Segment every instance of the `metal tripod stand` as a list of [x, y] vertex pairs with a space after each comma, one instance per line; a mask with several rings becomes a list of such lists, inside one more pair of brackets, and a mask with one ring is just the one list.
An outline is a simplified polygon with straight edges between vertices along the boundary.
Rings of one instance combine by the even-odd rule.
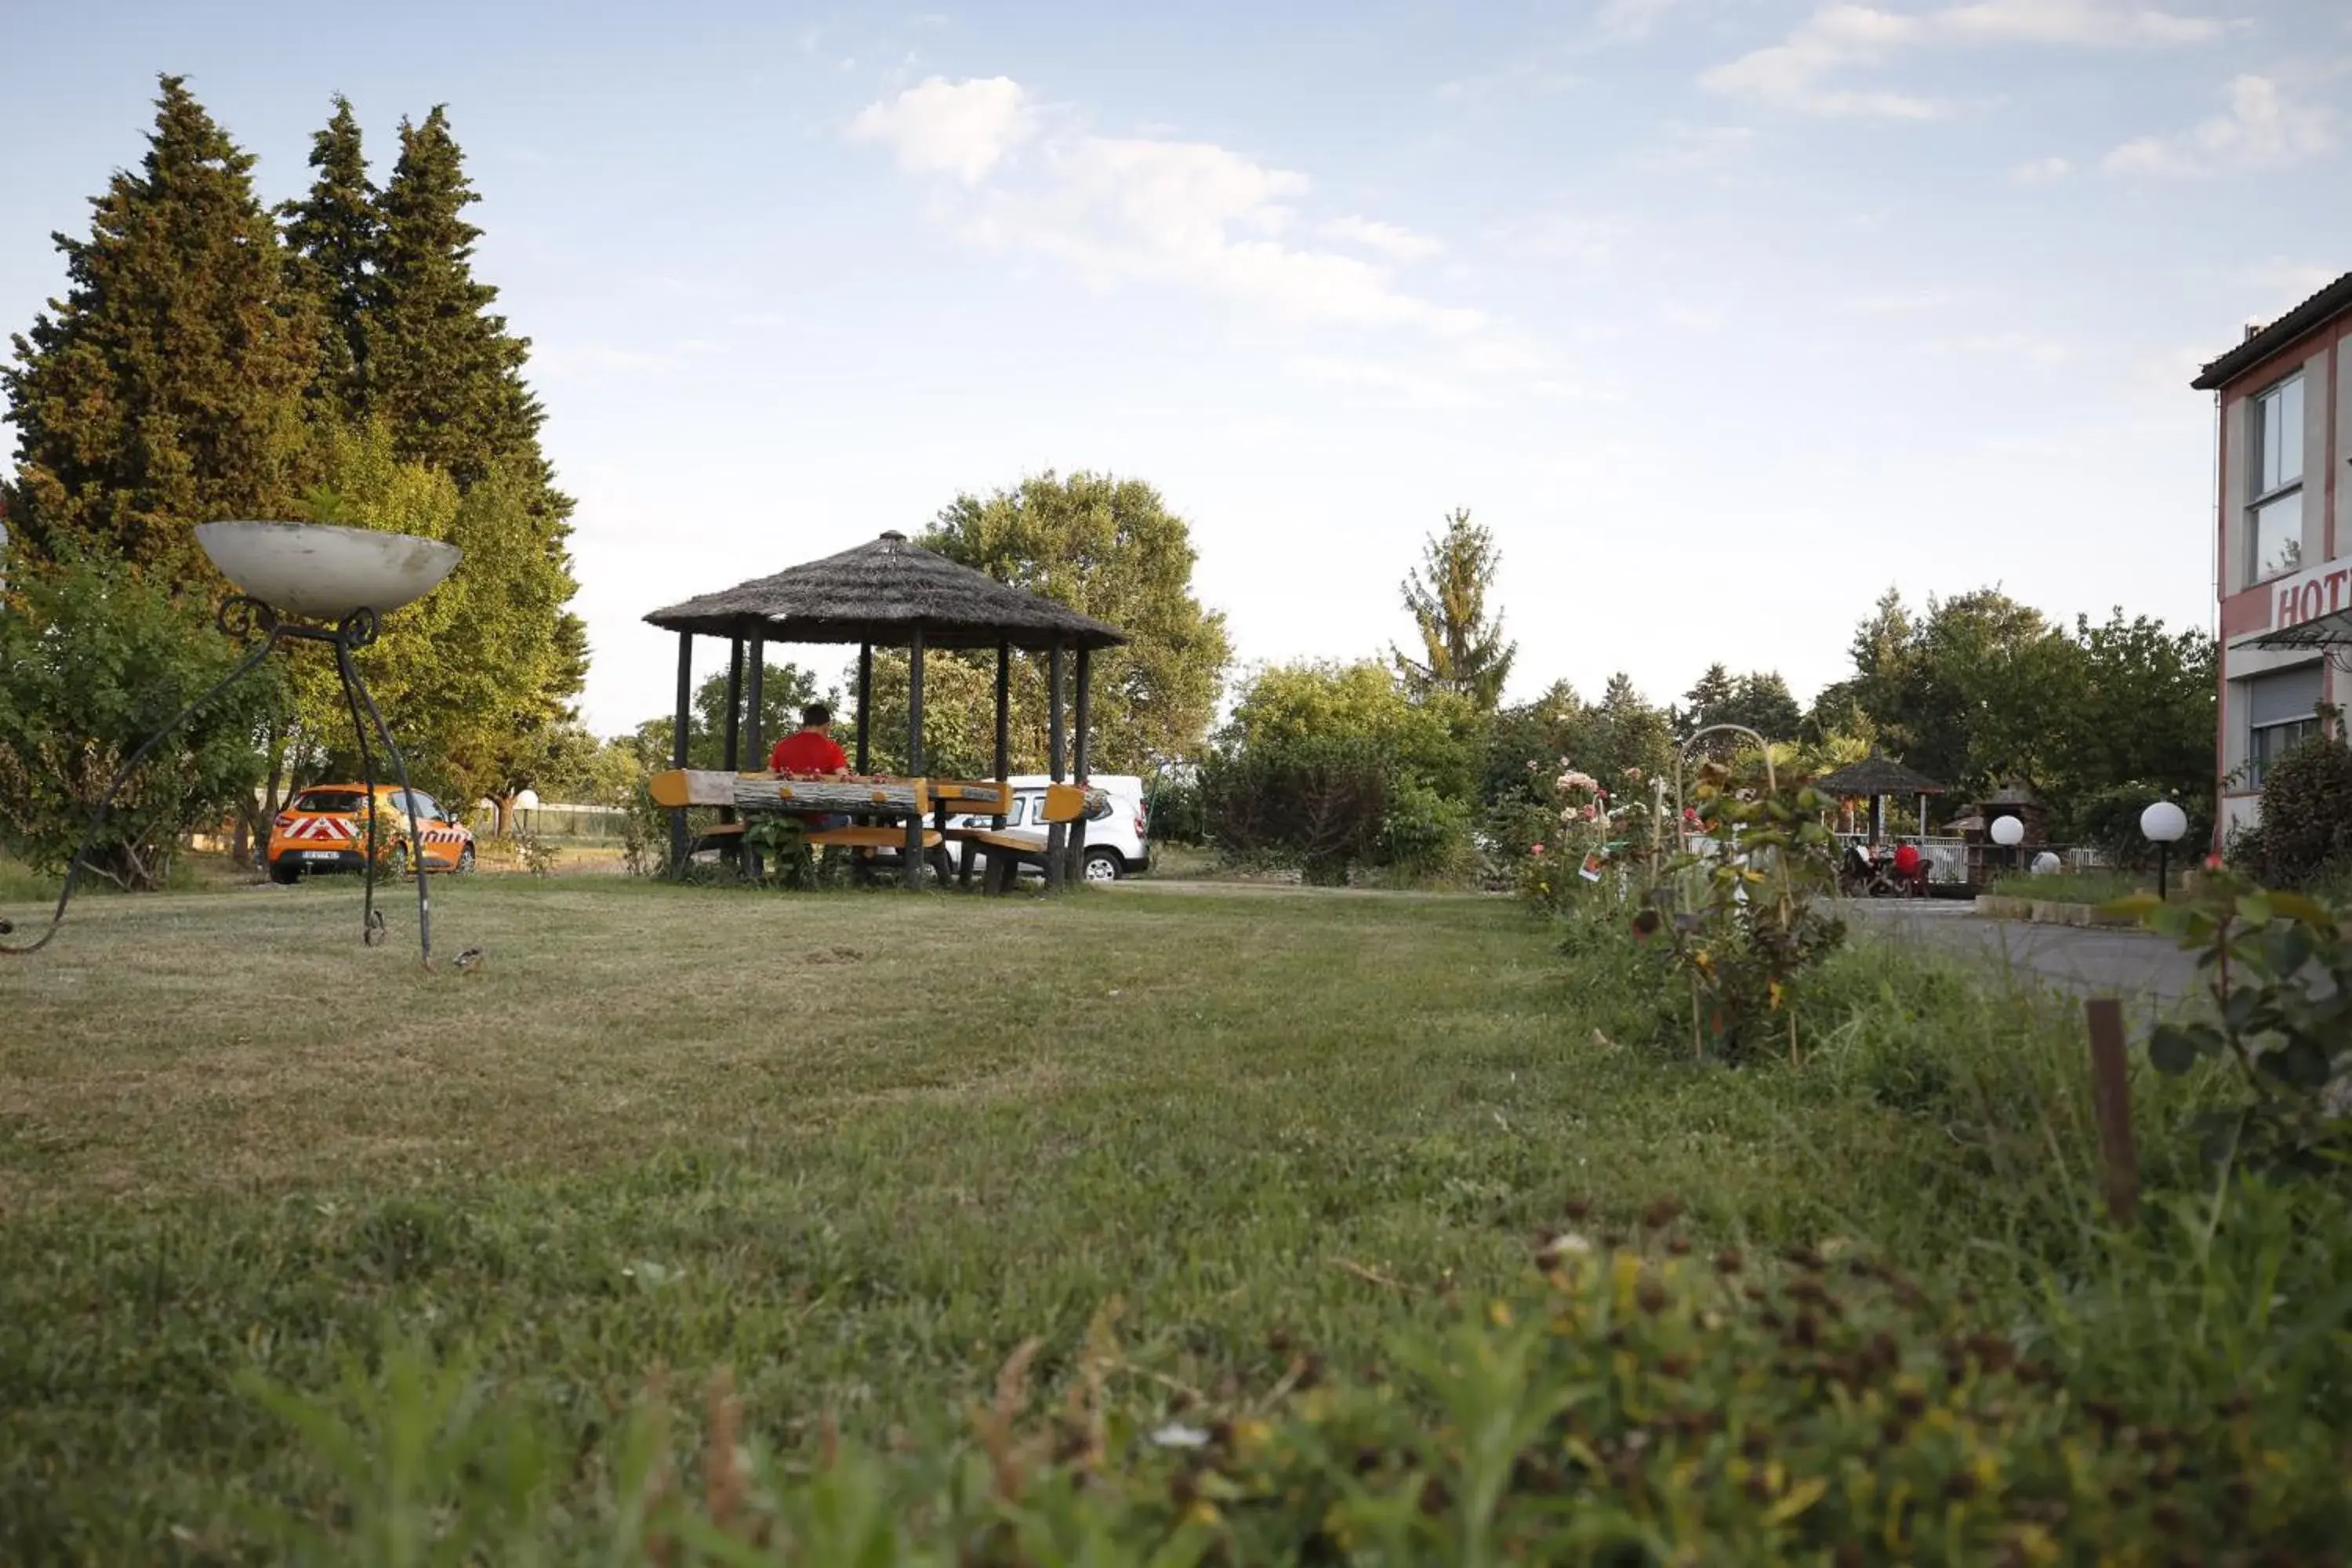
[[[387, 937], [383, 917], [373, 903], [380, 858], [374, 755], [369, 741], [371, 727], [391, 758], [400, 784], [408, 839], [407, 861], [417, 883], [420, 952], [425, 967], [431, 968], [430, 900], [425, 863], [404, 758], [359, 672], [352, 654], [376, 641], [381, 625], [377, 612], [362, 605], [332, 626], [286, 618], [258, 599], [239, 594], [224, 601], [215, 618], [221, 631], [241, 641], [262, 637], [228, 675], [188, 704], [120, 765], [94, 811], [83, 840], [70, 864], [47, 929], [37, 940], [20, 947], [0, 943], [0, 955], [25, 955], [39, 951], [55, 937], [93, 846], [118, 794], [137, 768], [187, 721], [257, 668], [281, 642], [289, 639], [323, 643], [333, 648], [340, 682], [353, 724], [366, 786], [367, 817], [362, 858], [364, 881], [362, 933], [363, 945], [380, 946]], [[0, 936], [11, 929], [0, 920]]]

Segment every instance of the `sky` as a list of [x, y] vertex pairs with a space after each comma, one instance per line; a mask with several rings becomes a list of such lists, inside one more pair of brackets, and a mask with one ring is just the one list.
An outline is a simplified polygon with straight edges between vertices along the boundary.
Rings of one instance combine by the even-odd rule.
[[20, 332], [64, 283], [50, 231], [88, 232], [88, 198], [143, 153], [157, 72], [176, 72], [249, 152], [265, 200], [299, 193], [310, 134], [347, 94], [385, 175], [401, 119], [445, 103], [479, 191], [478, 271], [532, 349], [547, 451], [578, 505], [572, 545], [593, 657], [583, 716], [612, 733], [670, 706], [676, 642], [639, 618], [666, 604], [836, 552], [1047, 468], [1147, 479], [1192, 527], [1200, 596], [1226, 614], [1241, 663], [1373, 656], [1412, 633], [1398, 590], [1425, 536], [1458, 506], [1494, 531], [1517, 697], [1565, 678], [1591, 697], [1619, 669], [1664, 702], [1714, 662], [1781, 671], [1802, 699], [1845, 671], [1851, 630], [1889, 585], [1914, 603], [1993, 584], [2061, 619], [2125, 610], [2211, 626], [2214, 407], [2195, 369], [2352, 264], [2352, 10], [2336, 0], [1992, 0], [1871, 5], [1755, 0], [1135, 5], [481, 5], [381, 7], [0, 0], [0, 58], [13, 62], [0, 156], [0, 328]]

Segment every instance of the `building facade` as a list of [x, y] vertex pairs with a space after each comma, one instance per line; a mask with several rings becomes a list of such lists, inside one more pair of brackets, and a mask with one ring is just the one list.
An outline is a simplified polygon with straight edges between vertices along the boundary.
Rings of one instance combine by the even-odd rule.
[[2249, 329], [2242, 342], [2205, 366], [2192, 386], [2216, 395], [2218, 435], [2217, 584], [2220, 681], [2218, 832], [2222, 837], [2256, 821], [2264, 769], [2317, 728], [2321, 705], [2352, 706], [2352, 675], [2335, 668], [2352, 648], [2352, 486], [2342, 482], [2352, 451], [2352, 278], [2348, 273], [2269, 324]]

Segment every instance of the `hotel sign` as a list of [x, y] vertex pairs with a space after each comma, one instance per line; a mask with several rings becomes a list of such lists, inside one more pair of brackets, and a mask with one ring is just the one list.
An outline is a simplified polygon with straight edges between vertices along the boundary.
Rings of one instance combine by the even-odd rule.
[[2263, 586], [2270, 608], [2269, 631], [2275, 632], [2352, 606], [2352, 555], [2346, 555]]

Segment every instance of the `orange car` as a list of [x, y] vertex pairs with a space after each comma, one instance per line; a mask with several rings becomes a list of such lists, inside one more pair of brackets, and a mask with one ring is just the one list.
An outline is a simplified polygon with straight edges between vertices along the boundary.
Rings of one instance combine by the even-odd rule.
[[[300, 791], [273, 822], [266, 857], [270, 878], [280, 884], [293, 884], [305, 871], [359, 870], [363, 867], [362, 849], [367, 815], [367, 787], [362, 784], [317, 784]], [[427, 795], [410, 791], [425, 865], [428, 870], [470, 872], [477, 859], [473, 834]], [[403, 791], [394, 784], [376, 785], [378, 829], [384, 842], [387, 869], [396, 876], [406, 869], [410, 848]]]

